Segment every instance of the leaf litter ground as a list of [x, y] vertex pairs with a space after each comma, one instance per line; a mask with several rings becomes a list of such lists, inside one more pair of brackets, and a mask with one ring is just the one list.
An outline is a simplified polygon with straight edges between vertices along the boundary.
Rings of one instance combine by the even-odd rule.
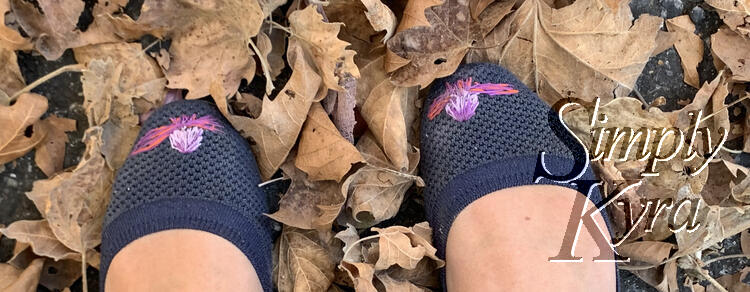
[[[687, 104], [698, 90], [686, 84], [692, 82], [687, 78], [682, 82], [683, 76], [688, 75], [683, 73], [682, 62], [685, 58], [680, 51], [679, 44], [675, 43], [676, 50], [671, 48], [648, 59], [643, 61], [643, 72], [637, 80], [624, 80], [611, 75], [611, 79], [622, 83], [635, 83], [625, 87], [638, 90], [645, 101], [659, 107], [663, 110], [671, 110], [678, 109]], [[635, 0], [630, 3], [633, 15], [644, 13], [665, 18], [671, 18], [686, 14], [695, 25], [706, 46], [703, 51], [703, 57], [694, 76], [698, 75], [700, 80], [712, 81], [717, 73], [711, 61], [712, 57], [708, 41], [709, 37], [717, 32], [718, 27], [722, 24], [721, 16], [730, 27], [722, 32], [742, 34], [747, 31], [737, 19], [736, 15], [719, 15], [710, 8], [733, 4], [713, 0], [710, 7], [708, 3], [696, 2], [668, 1], [658, 2]], [[76, 167], [85, 149], [83, 138], [86, 125], [97, 125], [96, 119], [91, 123], [91, 117], [84, 105], [84, 100], [80, 93], [85, 91], [81, 88], [79, 73], [67, 73], [37, 87], [33, 91], [49, 98], [48, 113], [77, 120], [76, 130], [68, 135], [69, 140], [64, 158], [63, 168]], [[400, 240], [411, 237], [413, 247], [419, 247], [419, 237], [413, 234], [420, 234], [417, 223], [424, 221], [418, 188], [413, 185], [391, 195], [403, 196], [403, 203], [390, 210], [356, 203], [357, 195], [350, 194], [350, 198], [346, 203], [356, 216], [358, 210], [375, 216], [358, 228], [364, 232], [352, 235], [364, 238], [375, 235], [377, 232], [364, 227], [374, 226], [387, 229], [378, 231]], [[34, 164], [35, 154], [32, 152], [2, 166], [4, 170], [0, 173], [0, 181], [3, 185], [0, 207], [0, 224], [7, 226], [19, 220], [36, 220], [42, 218], [32, 203], [27, 199], [24, 193], [30, 191], [34, 181], [46, 178], [45, 174]], [[48, 261], [44, 261], [43, 265], [38, 261], [29, 260], [22, 264], [23, 254], [32, 258], [27, 249], [14, 257], [15, 263], [24, 266], [31, 270], [42, 267], [41, 283], [43, 287], [61, 289], [70, 286], [74, 291], [81, 290], [81, 280], [77, 280], [80, 276], [80, 265], [73, 260], [68, 260], [74, 264], [65, 264], [65, 260], [54, 266]], [[357, 147], [361, 153], [367, 154], [365, 158], [372, 166], [372, 171], [384, 171], [380, 169], [393, 168], [397, 171], [409, 167], [410, 159], [407, 152], [399, 152], [398, 149], [415, 142], [405, 137], [406, 141], [385, 141], [381, 138], [388, 134], [374, 132], [365, 140], [383, 146], [385, 153], [372, 153], [367, 143], [358, 143]], [[64, 65], [76, 63], [73, 54], [70, 50], [64, 52], [56, 47], [45, 48], [44, 54], [56, 54], [58, 49], [62, 52], [62, 57], [56, 61], [47, 61], [42, 57], [24, 53], [18, 53], [18, 62], [24, 79], [30, 82]], [[227, 73], [234, 77], [226, 79], [224, 83], [213, 86], [212, 81], [202, 82], [195, 92], [210, 91], [212, 86], [217, 89], [211, 93], [218, 102], [222, 99], [227, 87], [239, 87], [241, 93], [263, 96], [264, 90], [260, 90], [268, 84], [255, 78], [249, 85], [244, 81], [240, 84], [236, 84], [236, 76], [232, 68], [228, 68]], [[722, 276], [736, 273], [743, 269], [748, 261], [741, 258], [717, 260], [707, 266], [708, 273], [723, 286], [729, 288], [741, 280]], [[340, 76], [330, 69], [326, 69], [332, 61], [347, 54], [331, 52], [324, 54], [323, 58], [318, 60], [308, 60], [307, 64], [299, 63], [303, 66], [315, 67], [322, 80], [321, 87], [339, 89], [345, 76]], [[320, 161], [310, 161], [297, 153], [288, 156], [297, 157], [296, 161], [285, 161], [281, 158], [268, 162], [271, 167], [278, 167], [284, 165], [289, 168], [304, 170], [308, 175], [307, 180], [315, 180], [309, 175], [336, 181], [341, 178], [339, 173], [322, 173], [315, 170]], [[286, 248], [291, 249], [302, 242], [320, 247], [319, 252], [326, 253], [326, 247], [327, 243], [318, 241], [311, 232], [287, 226], [283, 228], [283, 232], [278, 242]], [[365, 93], [377, 88], [380, 95], [375, 98], [370, 98], [365, 94], [363, 100], [357, 100], [357, 106], [359, 110], [366, 110], [365, 101], [379, 99], [388, 100], [387, 96], [397, 95], [408, 98], [409, 92], [399, 92], [397, 88], [388, 87], [389, 82], [383, 83], [381, 78], [372, 78], [372, 80], [365, 81], [373, 84], [361, 84], [360, 87], [366, 88]], [[348, 38], [339, 34], [340, 38], [350, 41], [353, 45], [348, 48], [356, 51], [359, 59], [354, 60], [360, 71], [365, 71], [369, 65], [379, 63], [378, 53], [371, 50], [365, 50], [368, 44], [357, 44], [353, 38]], [[414, 62], [406, 67], [399, 67], [394, 70], [401, 70], [391, 76], [392, 80], [406, 84], [430, 82], [435, 76], [420, 76], [418, 81], [408, 72], [418, 72], [425, 69], [420, 66], [421, 62]], [[645, 289], [654, 289], [653, 286], [671, 291], [672, 287], [665, 288], [661, 279], [654, 279], [646, 284], [625, 271], [622, 286], [627, 291], [641, 291]], [[725, 255], [741, 254], [744, 249], [739, 248], [745, 242], [737, 235], [722, 241], [716, 255], [709, 253], [703, 260], [707, 261]], [[345, 261], [352, 255], [346, 253], [342, 267], [350, 272], [356, 270], [361, 273], [371, 267], [380, 268], [388, 265], [386, 260], [375, 262], [369, 264]], [[150, 37], [145, 37], [139, 40], [142, 48], [149, 47], [148, 52], [159, 53], [164, 49], [169, 50], [169, 41], [154, 43], [154, 39]], [[78, 34], [57, 40], [54, 44], [64, 46], [69, 45], [74, 47], [83, 42], [91, 42], [91, 36], [82, 36]], [[5, 260], [10, 259], [13, 254], [23, 247], [16, 246], [7, 237], [3, 237], [0, 245]], [[463, 55], [461, 51], [469, 48], [466, 44], [470, 38], [466, 38], [457, 43], [450, 44], [452, 54], [458, 54], [458, 57], [449, 57], [448, 63], [460, 61]], [[327, 6], [324, 10], [329, 16], [331, 22], [338, 21], [347, 22], [346, 19], [336, 19], [340, 14], [336, 4], [346, 7], [346, 1], [331, 1], [334, 5]], [[266, 186], [271, 198], [278, 198], [280, 194], [287, 192], [286, 188], [289, 182], [283, 182], [278, 184], [271, 184]], [[373, 271], [377, 276], [380, 282], [387, 286], [405, 284], [400, 281], [394, 281], [392, 277], [397, 275], [390, 275]], [[284, 52], [265, 51], [261, 42], [261, 38], [256, 38], [259, 53], [267, 56], [269, 64], [273, 63], [273, 55], [282, 56]], [[155, 55], [154, 58], [166, 73], [180, 81], [182, 74], [170, 74], [169, 63]], [[343, 286], [355, 287], [366, 292], [369, 288], [365, 282], [360, 281], [353, 283], [346, 281], [342, 282], [336, 281]], [[91, 24], [95, 22], [93, 14], [88, 16], [86, 11], [74, 25], [79, 25], [87, 23]], [[283, 86], [288, 78], [293, 78], [292, 72], [287, 71], [281, 73], [276, 82], [277, 86]], [[90, 287], [94, 292], [97, 286], [95, 274], [96, 270], [90, 267], [88, 281]], [[377, 29], [382, 29], [386, 32], [385, 36], [391, 36], [393, 27], [389, 30], [388, 24], [374, 22], [370, 24]], [[378, 13], [377, 1], [361, 1], [371, 13]], [[305, 129], [301, 126], [294, 132], [301, 132], [300, 145], [304, 145], [304, 140], [315, 139], [310, 135], [305, 136]], [[398, 18], [402, 12], [392, 7], [399, 7], [399, 1], [382, 1], [391, 6]], [[257, 117], [252, 109], [259, 105], [245, 104], [246, 116]], [[305, 97], [317, 100], [324, 98], [331, 100], [318, 92], [311, 92]], [[744, 77], [742, 69], [733, 68], [732, 72], [738, 80], [742, 81]], [[284, 292], [299, 283], [281, 283], [276, 283]], [[324, 261], [317, 263], [318, 267], [325, 267], [326, 270], [339, 264]], [[133, 5], [127, 5], [124, 10], [128, 15], [135, 16], [137, 12]], [[346, 243], [347, 233], [339, 226], [336, 231], [343, 230], [336, 237]], [[679, 283], [683, 283], [686, 273], [682, 271], [680, 267], [673, 267], [679, 270], [677, 279]], [[273, 6], [275, 1], [261, 1], [263, 13], [267, 13], [267, 5]], [[118, 119], [126, 120], [130, 118], [117, 112], [107, 113]], [[333, 223], [328, 219], [315, 222], [316, 227], [323, 226]], [[301, 42], [310, 42], [305, 37], [305, 32], [298, 31], [297, 35]], [[344, 203], [334, 198], [329, 198], [333, 201], [324, 201], [332, 206]], [[322, 282], [327, 282], [333, 275], [324, 274], [319, 275]], [[564, 83], [553, 83], [559, 81], [550, 76], [553, 86], [570, 86]], [[278, 220], [292, 226], [298, 225], [293, 221], [285, 221], [280, 215]], [[350, 29], [344, 33], [357, 33], [355, 25], [349, 25]], [[175, 29], [173, 37], [181, 38], [183, 32]], [[277, 96], [284, 88], [276, 88], [270, 96]], [[366, 122], [370, 127], [377, 126], [379, 121], [375, 119], [371, 122]], [[736, 120], [740, 115], [730, 111], [730, 119]], [[357, 183], [357, 176], [352, 175], [349, 186]], [[355, 129], [351, 130], [358, 137], [362, 136], [361, 130]], [[730, 69], [737, 64], [732, 62], [730, 57], [730, 61], [725, 61]], [[291, 183], [295, 183], [294, 171], [290, 170]], [[741, 140], [739, 145], [729, 145], [732, 149], [742, 148]], [[320, 110], [314, 110], [303, 116], [309, 117]], [[276, 22], [284, 23], [283, 17], [279, 18], [273, 17]], [[359, 196], [367, 199], [368, 192], [362, 192]], [[13, 49], [20, 49], [25, 45], [18, 43]], [[15, 90], [8, 90], [10, 94], [19, 88], [16, 83], [16, 87], [8, 87]], [[451, 70], [445, 69], [439, 74], [449, 74]], [[744, 153], [735, 160], [742, 163]], [[405, 226], [388, 230], [389, 226]], [[712, 289], [706, 280], [701, 283]], [[295, 4], [289, 4], [281, 9], [287, 9]], [[301, 50], [311, 50], [303, 44]], [[190, 54], [190, 51], [176, 51], [180, 53]], [[379, 166], [377, 161], [384, 162], [387, 164]], [[650, 280], [649, 275], [640, 275], [644, 278]], [[149, 28], [150, 32], [158, 34], [153, 28]], [[88, 3], [86, 7], [92, 7], [95, 3]], [[391, 59], [389, 64], [399, 64]], [[338, 54], [337, 57], [328, 56], [328, 54]], [[310, 228], [313, 226], [296, 226], [304, 228]], [[62, 271], [65, 273], [52, 273], [52, 271]], [[611, 91], [612, 87], [601, 86]], [[236, 98], [237, 103], [242, 103], [240, 98]], [[277, 229], [281, 231], [282, 227], [278, 224]], [[304, 179], [298, 179], [305, 183], [309, 183]], [[312, 222], [309, 220], [299, 220], [303, 222]], [[310, 254], [311, 258], [315, 258], [315, 254]], [[393, 263], [397, 263], [399, 259], [394, 259]], [[299, 151], [310, 147], [293, 150]], [[243, 126], [235, 124], [238, 129]], [[113, 165], [117, 162], [107, 161]], [[438, 9], [435, 15], [441, 14]], [[186, 89], [190, 86], [179, 86]], [[341, 143], [336, 142], [330, 145], [336, 145]], [[346, 137], [345, 133], [341, 133], [342, 137]], [[421, 285], [426, 283], [415, 281]], [[392, 46], [396, 51], [398, 46]], [[119, 88], [124, 91], [129, 88]], [[357, 94], [358, 99], [363, 94]], [[545, 94], [550, 97], [555, 94]], [[382, 38], [375, 38], [376, 42]], [[289, 55], [285, 58], [289, 62]], [[725, 102], [732, 102], [731, 98]], [[316, 186], [312, 189], [321, 189]], [[548, 69], [538, 68], [543, 71]], [[358, 158], [353, 157], [353, 162]], [[294, 33], [294, 27], [290, 28]], [[56, 276], [51, 274], [63, 274]], [[734, 38], [733, 34], [728, 35]], [[262, 67], [259, 63], [258, 68]]]

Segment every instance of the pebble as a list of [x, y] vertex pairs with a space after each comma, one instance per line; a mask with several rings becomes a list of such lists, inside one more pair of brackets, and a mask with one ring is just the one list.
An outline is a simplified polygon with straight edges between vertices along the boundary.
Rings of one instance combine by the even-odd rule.
[[693, 23], [697, 23], [701, 22], [705, 19], [705, 15], [704, 10], [699, 6], [695, 6], [689, 13], [690, 19], [691, 19]]

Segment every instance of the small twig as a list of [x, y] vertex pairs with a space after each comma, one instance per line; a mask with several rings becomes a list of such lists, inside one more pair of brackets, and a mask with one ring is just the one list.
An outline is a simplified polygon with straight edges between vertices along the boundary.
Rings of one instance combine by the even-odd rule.
[[82, 291], [84, 292], [88, 292], [87, 275], [86, 271], [87, 267], [87, 260], [86, 253], [87, 255], [87, 250], [83, 250], [85, 251], [81, 253], [81, 257], [82, 263], [81, 262], [82, 282]]
[[724, 110], [726, 110], [730, 107], [746, 99], [750, 98], [750, 95], [747, 95], [727, 105], [718, 110], [717, 110], [701, 119], [700, 122], [706, 121], [707, 120], [712, 117], [716, 114]]
[[637, 84], [632, 90], [638, 98], [646, 108], [646, 112], [647, 111], [651, 108], [651, 104], [647, 102], [646, 101], [637, 88]]
[[70, 72], [81, 72], [86, 68], [81, 64], [72, 64], [61, 67], [54, 71], [36, 80], [22, 89], [13, 94], [10, 98], [10, 102], [12, 102], [22, 94], [28, 92], [43, 83], [63, 73]]
[[734, 154], [740, 154], [744, 152], [741, 150], [736, 150], [728, 148], [724, 146], [722, 146], [721, 149], [729, 153]]
[[266, 79], [266, 94], [270, 96], [272, 92], [275, 88], [272, 79], [268, 63], [266, 57], [261, 55], [261, 54], [255, 43], [250, 38], [249, 42], [253, 50], [258, 57], [260, 61], [263, 72]]
[[158, 43], [162, 42], [161, 41], [161, 39], [158, 39], [156, 40], [147, 46], [146, 48], [142, 49], [142, 53], [143, 51], [144, 53], [150, 49], [152, 47]]
[[258, 184], [258, 187], [262, 187], [264, 186], [278, 181], [290, 179], [286, 177], [281, 177], [269, 180], [265, 182]]
[[377, 238], [382, 236], [384, 234], [377, 234], [369, 236], [360, 239], [352, 243], [346, 251], [345, 249], [345, 252], [342, 258], [342, 259], [346, 259], [347, 254], [348, 256], [349, 251], [351, 251], [353, 247], [362, 242], [367, 240]]
[[704, 270], [701, 268], [697, 268], [698, 272], [702, 275], [713, 285], [720, 291], [723, 292], [728, 292], [728, 290], [727, 290]]
[[723, 260], [727, 259], [738, 258], [750, 258], [750, 255], [742, 254], [731, 254], [733, 255], [728, 255], [717, 257], [706, 261], [702, 263], [704, 267], [714, 262]]
[[728, 110], [729, 107], [733, 106], [738, 103], [749, 98], [750, 98], [750, 94], [749, 94], [731, 103], [726, 105], [720, 109], [719, 109], [704, 117], [699, 121], [693, 125], [687, 128], [686, 130], [690, 130], [691, 129], [697, 125], [707, 120], [720, 112], [724, 110]]

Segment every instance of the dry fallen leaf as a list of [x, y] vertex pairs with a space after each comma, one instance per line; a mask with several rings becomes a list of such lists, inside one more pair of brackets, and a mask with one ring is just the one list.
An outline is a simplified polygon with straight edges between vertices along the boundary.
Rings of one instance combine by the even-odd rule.
[[[390, 79], [398, 86], [412, 86], [419, 85], [424, 88], [436, 78], [446, 76], [454, 72], [474, 41], [481, 39], [491, 28], [484, 29], [479, 22], [475, 22], [471, 16], [468, 1], [450, 0], [441, 1], [437, 0], [425, 1], [410, 0], [404, 10], [404, 16], [399, 24], [396, 34], [387, 42], [388, 48], [385, 61], [386, 71], [391, 73]], [[505, 16], [510, 11], [509, 10], [491, 15], [481, 21], [492, 22]]]
[[358, 141], [357, 147], [363, 155], [367, 164], [348, 177], [341, 185], [341, 192], [350, 194], [347, 204], [353, 222], [349, 222], [358, 227], [369, 227], [395, 216], [399, 209], [405, 193], [415, 181], [419, 184], [423, 184], [420, 178], [415, 176], [419, 158], [419, 151], [413, 149], [407, 154], [408, 168], [402, 172], [393, 168], [372, 135], [369, 132]]
[[425, 238], [411, 229], [401, 226], [391, 226], [382, 229], [378, 228], [372, 228], [379, 236], [379, 256], [375, 266], [375, 270], [384, 270], [395, 264], [403, 268], [410, 269], [416, 268], [418, 262], [424, 257], [428, 257], [438, 262], [442, 262], [435, 254], [437, 250], [431, 245], [431, 237]]
[[677, 35], [677, 39], [674, 45], [681, 59], [681, 63], [684, 74], [684, 82], [696, 88], [700, 88], [699, 77], [697, 67], [703, 57], [703, 42], [698, 35], [694, 34], [695, 26], [688, 15], [683, 15], [678, 17], [673, 18], [666, 20], [666, 25], [669, 31], [673, 32]]
[[332, 223], [338, 215], [346, 199], [345, 193], [340, 193], [336, 182], [330, 181], [321, 181], [315, 182], [308, 179], [306, 174], [295, 167], [291, 158], [288, 162], [282, 165], [282, 169], [287, 177], [292, 181], [290, 186], [279, 202], [279, 210], [273, 214], [267, 215], [271, 218], [290, 226], [305, 229], [323, 229], [330, 228]]
[[149, 111], [161, 105], [165, 96], [165, 81], [155, 61], [143, 53], [139, 44], [126, 43], [104, 44], [75, 49], [76, 58], [88, 66], [81, 79], [83, 87], [84, 105], [90, 126], [103, 126], [103, 141], [102, 152], [105, 156], [108, 165], [112, 170], [117, 169], [123, 164], [131, 149], [139, 132], [139, 115]]
[[101, 231], [104, 213], [109, 199], [109, 194], [114, 174], [107, 166], [104, 158], [101, 153], [102, 137], [102, 128], [94, 127], [87, 130], [84, 138], [87, 148], [81, 161], [73, 171], [61, 173], [49, 179], [35, 181], [32, 190], [26, 194], [35, 204], [38, 210], [47, 221], [55, 237], [68, 248], [82, 254], [99, 245], [101, 238]]
[[72, 250], [61, 243], [56, 237], [46, 220], [22, 220], [11, 223], [7, 228], [0, 228], [0, 233], [19, 242], [29, 243], [35, 254], [51, 258], [55, 260], [72, 259], [81, 261], [81, 254]]
[[538, 93], [542, 99], [551, 104], [564, 97], [576, 97], [589, 101], [597, 97], [603, 98], [603, 104], [614, 98], [616, 89], [618, 95], [628, 95], [656, 46], [655, 39], [662, 23], [662, 18], [642, 14], [634, 23], [627, 1], [619, 2], [619, 9], [612, 9], [595, 0], [580, 0], [559, 9], [554, 9], [542, 0], [524, 1], [517, 10], [493, 30], [485, 40], [479, 42], [474, 46], [490, 48], [472, 50], [467, 57], [468, 62], [487, 61], [504, 65], [530, 88]]
[[82, 31], [77, 28], [81, 15], [84, 11], [85, 2], [74, 0], [64, 0], [60, 1], [44, 0], [36, 2], [37, 7], [31, 3], [20, 0], [10, 0], [11, 7], [25, 33], [29, 35], [33, 41], [35, 49], [41, 53], [48, 60], [58, 59], [66, 49], [93, 44], [138, 39], [143, 33], [139, 31], [128, 31], [116, 29], [110, 20], [111, 16], [105, 13], [94, 15], [93, 22], [89, 24], [86, 30]]
[[44, 259], [39, 258], [32, 261], [30, 265], [24, 269], [19, 269], [7, 264], [0, 264], [0, 290], [8, 292], [30, 292], [37, 291], [37, 287], [44, 262]]
[[45, 127], [33, 126], [46, 111], [48, 106], [47, 99], [41, 95], [30, 93], [23, 93], [12, 106], [4, 106], [0, 105], [0, 122], [3, 126], [0, 130], [0, 164], [3, 164], [22, 156], [44, 140], [46, 134]]
[[750, 3], [746, 0], [708, 0], [705, 2], [715, 8], [718, 13], [721, 17], [723, 21], [729, 28], [737, 33], [745, 36], [745, 38], [750, 37], [750, 21], [748, 18], [750, 15]]
[[659, 264], [669, 257], [671, 251], [674, 247], [674, 244], [665, 242], [651, 241], [638, 241], [620, 245], [622, 246], [617, 247], [617, 252], [620, 256], [631, 259], [631, 261], [637, 262], [641, 262], [649, 264]]
[[289, 16], [290, 26], [293, 33], [293, 37], [300, 39], [299, 44], [315, 63], [318, 73], [322, 78], [325, 85], [328, 89], [339, 90], [344, 90], [340, 83], [339, 76], [349, 75], [356, 78], [360, 77], [359, 71], [353, 60], [355, 53], [354, 51], [345, 49], [350, 44], [337, 38], [342, 23], [328, 23], [323, 21], [321, 13], [320, 15], [313, 4], [304, 9], [292, 12]]
[[325, 238], [321, 239], [316, 231], [305, 231], [285, 226], [277, 241], [275, 254], [277, 254], [278, 264], [274, 266], [274, 282], [279, 291], [324, 291], [332, 284], [335, 263], [329, 256], [325, 241], [330, 240]]
[[711, 48], [713, 52], [732, 72], [732, 79], [738, 82], [750, 82], [750, 65], [745, 63], [750, 63], [750, 36], [744, 37], [724, 27], [711, 36]]
[[321, 84], [321, 77], [316, 73], [304, 54], [302, 48], [298, 46], [296, 42], [292, 41], [287, 56], [293, 70], [292, 75], [284, 87], [273, 100], [265, 98], [263, 102], [263, 108], [260, 115], [257, 119], [232, 115], [227, 117], [234, 127], [246, 138], [252, 138], [253, 142], [252, 146], [261, 175], [264, 180], [269, 179], [284, 161], [294, 145], [318, 90]]
[[17, 62], [17, 57], [14, 51], [0, 46], [0, 64], [4, 64], [0, 68], [0, 106], [7, 106], [10, 101], [8, 96], [12, 95], [24, 88], [25, 82]]
[[[3, 24], [0, 28], [0, 48], [6, 49], [10, 51], [17, 50], [26, 50], [31, 48], [31, 44], [28, 39], [24, 38], [19, 32]], [[6, 13], [10, 12], [10, 1], [0, 1], [0, 23], [6, 24]], [[0, 62], [1, 64], [6, 62]]]
[[353, 164], [364, 161], [357, 149], [350, 142], [343, 138], [329, 118], [320, 104], [317, 103], [312, 105], [303, 129], [301, 135], [296, 158], [294, 163], [297, 168], [306, 172], [309, 180], [313, 181], [326, 180], [332, 180], [339, 182], [343, 176], [347, 173]]
[[396, 27], [396, 17], [389, 7], [384, 4], [379, 0], [361, 0], [367, 9], [366, 16], [375, 31], [381, 31], [385, 30], [386, 34], [383, 38], [383, 42], [386, 42], [393, 34]]
[[258, 33], [263, 19], [263, 12], [257, 0], [242, 1], [238, 0], [214, 0], [203, 2], [195, 2], [179, 0], [149, 0], [144, 2], [137, 23], [153, 30], [163, 30], [172, 41], [169, 51], [171, 58], [169, 66], [165, 73], [169, 88], [184, 88], [189, 90], [186, 99], [194, 99], [209, 95], [209, 87], [214, 80], [221, 80], [225, 96], [236, 93], [242, 79], [252, 80], [256, 67], [252, 51], [248, 46], [250, 39]]
[[76, 131], [76, 121], [72, 119], [62, 118], [52, 115], [51, 116], [39, 122], [38, 126], [46, 128], [45, 132], [47, 133], [44, 139], [36, 147], [35, 162], [40, 169], [49, 177], [63, 169], [63, 165], [65, 154], [65, 147], [68, 140], [67, 132]]
[[[435, 256], [436, 249], [431, 245], [431, 229], [426, 221], [409, 228], [402, 226], [391, 226], [383, 229], [377, 228], [372, 228], [377, 234], [360, 239], [353, 230], [352, 225], [346, 230], [339, 233], [335, 236], [345, 242], [344, 255], [339, 267], [344, 269], [353, 282], [357, 291], [377, 291], [373, 282], [375, 277], [386, 287], [386, 291], [424, 291], [414, 284], [419, 283], [423, 274], [430, 274], [435, 270], [444, 266], [444, 262]], [[358, 252], [360, 256], [352, 255]]]

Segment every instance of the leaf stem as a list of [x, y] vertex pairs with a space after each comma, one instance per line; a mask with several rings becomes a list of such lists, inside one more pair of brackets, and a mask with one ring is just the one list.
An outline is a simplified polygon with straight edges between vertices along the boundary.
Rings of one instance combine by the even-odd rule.
[[87, 275], [86, 271], [87, 265], [87, 260], [86, 253], [87, 255], [87, 250], [84, 250], [84, 251], [81, 255], [82, 264], [81, 262], [82, 281], [82, 291], [84, 292], [88, 292]]
[[260, 61], [263, 72], [266, 79], [266, 85], [265, 92], [266, 90], [266, 95], [270, 96], [273, 90], [275, 89], [270, 72], [268, 61], [266, 56], [262, 56], [258, 48], [251, 38], [249, 39], [249, 43]]
[[56, 70], [45, 75], [31, 83], [22, 89], [13, 94], [10, 98], [10, 102], [12, 102], [22, 94], [28, 92], [43, 83], [63, 73], [70, 72], [80, 72], [86, 68], [81, 64], [72, 64], [61, 67]]
[[727, 259], [738, 258], [750, 258], [750, 255], [742, 254], [730, 254], [732, 255], [727, 255], [714, 258], [703, 262], [703, 266], [706, 266], [714, 262], [723, 260]]

